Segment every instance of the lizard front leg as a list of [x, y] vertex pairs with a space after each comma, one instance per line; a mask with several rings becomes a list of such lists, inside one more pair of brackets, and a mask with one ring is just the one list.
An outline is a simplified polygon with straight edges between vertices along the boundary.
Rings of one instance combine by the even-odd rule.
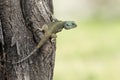
[[54, 32], [51, 36], [51, 42], [53, 42], [54, 43], [57, 37], [57, 36]]
[[49, 25], [45, 24], [41, 27], [43, 28], [38, 28], [39, 31], [42, 31], [47, 32], [48, 28], [48, 26]]
[[49, 25], [45, 24], [43, 25], [41, 30], [45, 32], [47, 32], [48, 28], [48, 26]]

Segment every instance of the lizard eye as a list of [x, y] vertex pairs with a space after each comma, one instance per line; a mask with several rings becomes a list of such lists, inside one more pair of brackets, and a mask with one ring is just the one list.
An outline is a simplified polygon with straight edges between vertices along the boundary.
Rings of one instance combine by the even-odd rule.
[[70, 26], [70, 24], [66, 24], [66, 26]]
[[75, 25], [73, 22], [72, 25]]

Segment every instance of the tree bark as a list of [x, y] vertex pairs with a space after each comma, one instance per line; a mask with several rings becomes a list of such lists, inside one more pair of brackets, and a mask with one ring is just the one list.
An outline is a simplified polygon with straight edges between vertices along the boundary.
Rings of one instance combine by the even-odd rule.
[[27, 60], [17, 65], [14, 65], [11, 63], [16, 62], [21, 59], [28, 55], [35, 47], [41, 39], [42, 36], [44, 35], [43, 32], [39, 31], [39, 28], [42, 28], [42, 25], [50, 23], [52, 21], [52, 17], [51, 16], [53, 13], [53, 9], [52, 0], [0, 0], [0, 80], [52, 80], [53, 78], [53, 73], [55, 57], [55, 52], [56, 48], [55, 43], [53, 43], [49, 40], [32, 56]]

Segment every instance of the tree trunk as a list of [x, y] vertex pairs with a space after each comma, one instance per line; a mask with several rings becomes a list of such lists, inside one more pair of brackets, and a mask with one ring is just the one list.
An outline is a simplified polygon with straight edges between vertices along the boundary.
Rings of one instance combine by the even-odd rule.
[[26, 60], [20, 64], [14, 65], [11, 63], [16, 62], [21, 59], [27, 56], [36, 46], [41, 39], [42, 36], [44, 35], [43, 32], [39, 31], [43, 24], [47, 24], [51, 22], [52, 21], [52, 17], [51, 16], [53, 13], [52, 0], [0, 0], [0, 80], [52, 80], [53, 76], [54, 63], [55, 57], [55, 50], [56, 48], [55, 43], [53, 43], [49, 40], [32, 56], [27, 60]]

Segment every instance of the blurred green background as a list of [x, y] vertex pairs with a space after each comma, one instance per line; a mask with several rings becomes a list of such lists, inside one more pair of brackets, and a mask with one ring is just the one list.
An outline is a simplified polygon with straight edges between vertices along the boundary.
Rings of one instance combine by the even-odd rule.
[[120, 0], [54, 0], [54, 7], [55, 17], [62, 20], [73, 20], [77, 22], [78, 27], [74, 29], [68, 31], [64, 30], [60, 33], [58, 34], [57, 43], [57, 47], [56, 58], [54, 74], [54, 80], [120, 80], [120, 35], [119, 37], [120, 31]]

